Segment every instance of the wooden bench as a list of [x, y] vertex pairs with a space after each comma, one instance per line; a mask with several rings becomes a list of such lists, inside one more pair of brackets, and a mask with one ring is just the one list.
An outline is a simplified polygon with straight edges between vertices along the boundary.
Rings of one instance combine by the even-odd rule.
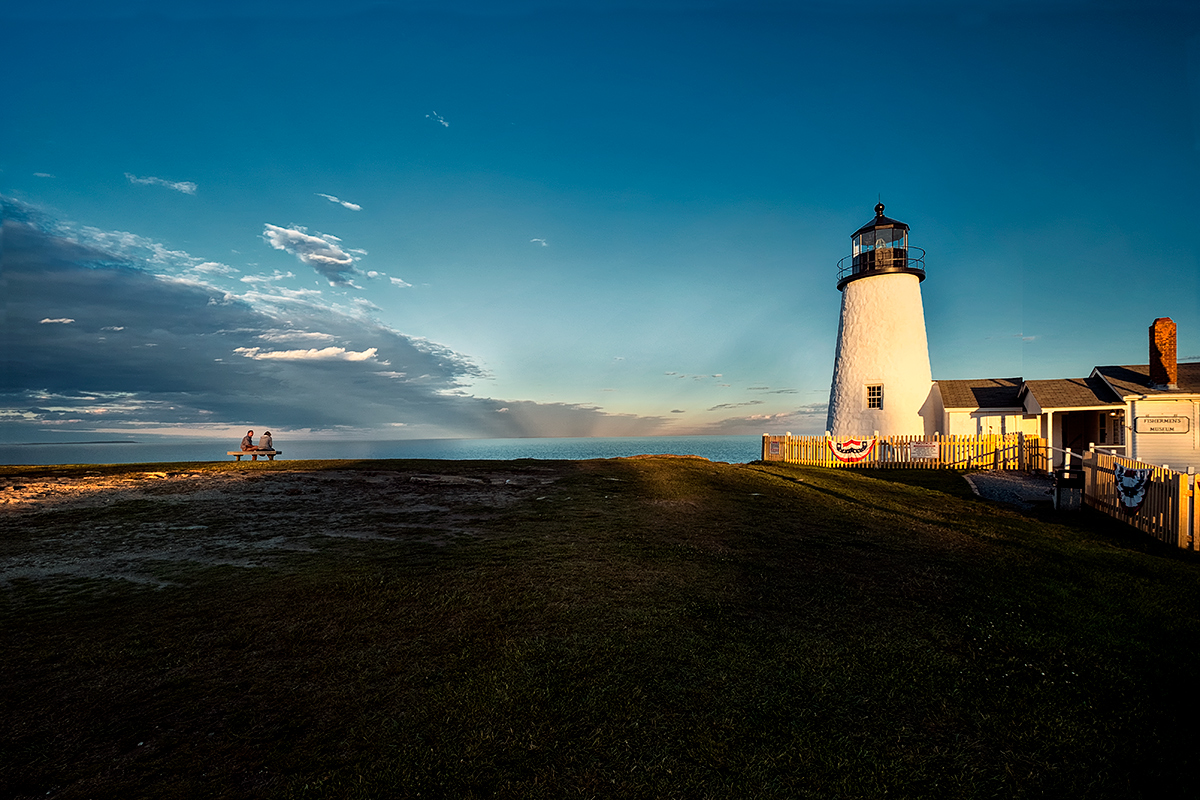
[[273, 461], [274, 457], [282, 453], [282, 451], [274, 450], [227, 451], [227, 455], [235, 456], [236, 460], [240, 462], [242, 456], [250, 456], [254, 462], [259, 455], [264, 456]]

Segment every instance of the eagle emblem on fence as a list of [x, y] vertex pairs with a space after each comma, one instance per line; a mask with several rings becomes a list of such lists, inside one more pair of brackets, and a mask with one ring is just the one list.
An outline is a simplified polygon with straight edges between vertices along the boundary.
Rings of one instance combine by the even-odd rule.
[[1115, 483], [1118, 498], [1122, 507], [1131, 512], [1137, 512], [1144, 501], [1152, 473], [1152, 469], [1136, 469], [1125, 467], [1118, 463], [1113, 463]]
[[831, 440], [828, 443], [829, 448], [835, 458], [844, 463], [855, 463], [860, 462], [869, 456], [876, 444], [876, 439], [852, 439], [839, 442]]

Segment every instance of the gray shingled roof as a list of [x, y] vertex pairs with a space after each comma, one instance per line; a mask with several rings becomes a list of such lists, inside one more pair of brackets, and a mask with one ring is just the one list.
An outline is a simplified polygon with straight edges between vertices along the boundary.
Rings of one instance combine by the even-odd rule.
[[1015, 378], [992, 378], [961, 380], [938, 380], [937, 384], [941, 393], [944, 407], [948, 409], [974, 408], [1009, 408], [1020, 407], [1019, 390], [1023, 382], [1019, 376]]
[[[1096, 367], [1094, 372], [1104, 377], [1120, 396], [1139, 395], [1151, 395], [1172, 393], [1167, 390], [1150, 389], [1149, 365], [1127, 365], [1125, 366], [1108, 366]], [[1178, 363], [1177, 391], [1191, 393], [1200, 393], [1200, 363]]]
[[1119, 397], [1099, 377], [1041, 380], [1025, 381], [1025, 387], [1043, 409], [1076, 408], [1123, 404]]

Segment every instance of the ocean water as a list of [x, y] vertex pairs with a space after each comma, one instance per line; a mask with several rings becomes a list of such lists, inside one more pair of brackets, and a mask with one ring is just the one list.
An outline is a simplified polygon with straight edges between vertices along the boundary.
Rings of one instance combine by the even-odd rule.
[[[757, 436], [668, 436], [664, 437], [592, 438], [454, 439], [341, 441], [275, 438], [275, 445], [283, 454], [276, 460], [331, 459], [399, 459], [506, 460], [527, 458], [550, 460], [580, 460], [652, 454], [694, 455], [721, 462], [742, 463], [758, 459], [761, 453], [761, 438]], [[0, 444], [0, 465], [96, 464], [113, 463], [157, 463], [231, 460], [226, 451], [239, 449], [239, 442], [230, 440], [180, 438], [172, 440], [36, 444]]]

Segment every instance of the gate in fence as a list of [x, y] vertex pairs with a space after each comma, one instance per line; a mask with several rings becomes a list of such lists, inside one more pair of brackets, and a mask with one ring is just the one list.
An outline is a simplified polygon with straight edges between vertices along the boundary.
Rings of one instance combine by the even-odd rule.
[[1033, 435], [1017, 434], [986, 436], [906, 436], [847, 438], [819, 436], [778, 436], [763, 434], [761, 460], [816, 466], [856, 468], [981, 469], [1048, 471], [1046, 440]]

